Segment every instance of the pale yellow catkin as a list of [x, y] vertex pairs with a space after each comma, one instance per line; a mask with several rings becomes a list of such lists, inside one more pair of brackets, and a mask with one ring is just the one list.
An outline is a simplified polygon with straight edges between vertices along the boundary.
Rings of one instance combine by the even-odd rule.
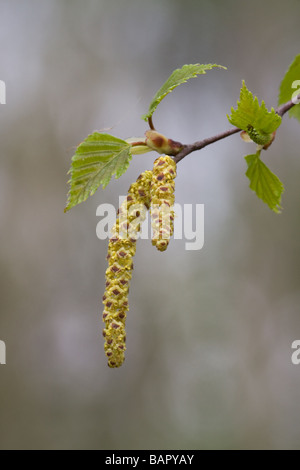
[[150, 209], [151, 213], [152, 237], [152, 244], [160, 251], [165, 251], [168, 246], [170, 238], [173, 234], [174, 228], [174, 211], [173, 209], [175, 197], [174, 193], [175, 189], [176, 165], [175, 161], [169, 155], [162, 155], [155, 160], [152, 173], [151, 187], [150, 191], [151, 195], [151, 202]]
[[103, 333], [105, 340], [104, 350], [108, 359], [108, 366], [112, 368], [120, 367], [123, 363], [125, 358], [126, 342], [125, 322], [127, 313], [129, 309], [128, 305], [129, 283], [132, 276], [133, 264], [132, 260], [136, 250], [136, 243], [137, 237], [141, 224], [145, 218], [150, 205], [150, 187], [152, 175], [152, 171], [146, 171], [139, 176], [136, 182], [130, 186], [127, 197], [120, 207], [118, 214], [119, 216], [112, 230], [112, 236], [109, 241], [108, 252], [108, 267], [106, 271], [106, 289], [103, 298], [104, 309], [103, 314], [103, 319], [105, 326]]

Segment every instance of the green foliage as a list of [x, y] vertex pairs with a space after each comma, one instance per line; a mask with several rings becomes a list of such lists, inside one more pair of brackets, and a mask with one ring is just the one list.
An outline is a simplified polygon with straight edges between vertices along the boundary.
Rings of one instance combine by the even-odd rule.
[[[146, 137], [130, 138], [125, 141], [104, 133], [95, 132], [87, 137], [77, 148], [69, 172], [71, 176], [69, 181], [70, 187], [67, 204], [65, 211], [84, 201], [96, 192], [101, 184], [105, 189], [114, 174], [117, 179], [126, 171], [133, 155], [143, 154], [158, 148], [164, 153], [172, 155], [178, 154], [184, 146], [178, 142], [173, 141], [150, 128], [146, 133]], [[260, 146], [257, 153], [245, 157], [248, 167], [246, 175], [250, 180], [250, 187], [274, 212], [280, 212], [281, 196], [284, 190], [282, 183], [260, 159], [260, 148], [267, 149], [274, 139], [276, 131], [282, 120], [272, 107], [270, 112], [263, 101], [259, 104], [258, 98], [253, 96], [243, 81], [239, 100], [237, 104], [237, 109], [231, 108], [231, 116], [227, 115], [228, 119], [231, 124], [244, 131], [241, 134], [244, 140], [250, 139]], [[162, 87], [158, 90], [151, 103], [147, 114], [143, 116], [146, 121], [150, 118], [163, 98], [178, 86], [188, 80], [216, 67], [224, 69], [227, 68], [216, 64], [190, 64], [174, 70]], [[300, 53], [294, 60], [281, 83], [279, 98], [279, 104], [284, 103], [296, 98], [300, 91]], [[300, 120], [300, 106], [296, 105], [288, 112], [293, 116]], [[165, 139], [167, 143], [164, 148], [161, 143]], [[159, 139], [160, 145], [156, 144], [155, 139]]]
[[174, 70], [173, 72], [161, 88], [157, 92], [152, 101], [149, 107], [148, 113], [141, 117], [146, 121], [151, 117], [158, 105], [166, 95], [170, 93], [174, 89], [181, 84], [186, 82], [189, 79], [195, 77], [200, 74], [205, 74], [206, 70], [210, 70], [215, 67], [226, 69], [227, 68], [220, 65], [212, 64], [192, 64], [188, 65], [184, 65], [182, 68]]
[[272, 134], [265, 134], [256, 130], [253, 126], [249, 125], [247, 127], [247, 132], [252, 141], [259, 145], [265, 145], [269, 143], [272, 138]]
[[281, 197], [284, 190], [284, 186], [277, 176], [260, 160], [260, 150], [255, 154], [249, 155], [245, 157], [248, 167], [246, 174], [250, 181], [250, 188], [256, 192], [257, 196], [261, 199], [276, 213], [280, 213], [281, 205]]
[[85, 139], [78, 147], [72, 159], [71, 169], [69, 171], [71, 177], [69, 181], [70, 185], [70, 190], [68, 196], [68, 200], [65, 212], [80, 203], [86, 200], [89, 196], [93, 195], [101, 184], [105, 189], [114, 174], [117, 179], [127, 170], [130, 161], [132, 157], [130, 152], [131, 144], [105, 133], [94, 132]]
[[[281, 83], [279, 91], [278, 103], [279, 105], [289, 101], [297, 96], [300, 92], [300, 54], [295, 57], [295, 58], [285, 75]], [[300, 122], [300, 106], [295, 104], [289, 111], [289, 116], [297, 118]]]
[[269, 113], [263, 100], [260, 106], [257, 97], [253, 97], [253, 95], [247, 88], [244, 81], [240, 94], [240, 100], [237, 104], [237, 109], [231, 108], [231, 115], [227, 116], [230, 123], [235, 126], [247, 132], [253, 141], [262, 146], [272, 139], [272, 133], [278, 128], [281, 123], [281, 117], [277, 115], [273, 107]]

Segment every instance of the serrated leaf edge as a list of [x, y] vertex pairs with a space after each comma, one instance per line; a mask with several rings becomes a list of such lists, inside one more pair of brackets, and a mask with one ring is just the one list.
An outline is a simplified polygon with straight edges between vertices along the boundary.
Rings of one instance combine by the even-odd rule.
[[[195, 78], [199, 75], [205, 75], [207, 70], [211, 70], [214, 68], [219, 68], [227, 70], [227, 67], [221, 65], [215, 64], [202, 64], [199, 63], [195, 64], [186, 64], [180, 68], [174, 70], [156, 93], [153, 98], [149, 106], [147, 114], [142, 115], [142, 119], [146, 121], [151, 117], [157, 108], [157, 107], [163, 99], [177, 87], [182, 84], [187, 82], [190, 78]], [[182, 70], [185, 67], [190, 67], [193, 66], [203, 66], [207, 68], [202, 71], [196, 72], [196, 71], [191, 74], [191, 76], [187, 77], [178, 83], [170, 87], [166, 92], [161, 95], [159, 93], [160, 91], [175, 72]], [[156, 100], [158, 102], [155, 104]]]
[[[83, 198], [78, 202], [74, 204], [70, 205], [71, 202], [72, 182], [75, 182], [72, 178], [72, 174], [74, 170], [72, 167], [73, 162], [75, 157], [82, 155], [79, 151], [81, 146], [86, 142], [93, 145], [100, 144], [96, 141], [88, 141], [88, 139], [94, 135], [97, 131], [93, 133], [88, 135], [78, 146], [72, 158], [72, 163], [70, 168], [67, 174], [71, 174], [71, 178], [68, 180], [68, 184], [71, 186], [68, 193], [67, 200], [67, 204], [64, 210], [64, 213], [68, 211], [73, 207], [87, 200], [89, 197], [94, 195], [101, 185], [104, 190], [111, 180], [114, 175], [116, 180], [125, 173], [128, 168], [129, 164], [132, 159], [131, 149], [131, 145], [125, 141], [121, 139], [115, 137], [108, 134], [99, 134], [105, 136], [112, 137], [117, 141], [114, 143], [124, 144], [124, 145], [117, 154], [113, 155], [113, 157], [107, 161], [101, 169], [96, 173], [92, 179], [88, 181], [84, 189], [79, 193], [82, 194], [83, 192]], [[101, 178], [97, 187], [91, 189], [87, 189], [87, 186], [92, 186], [94, 181], [100, 173], [105, 171], [105, 168], [110, 165], [112, 161], [120, 157], [120, 154], [126, 150], [127, 151], [128, 157], [128, 162], [121, 168], [117, 169], [115, 173], [112, 173], [111, 177], [105, 179]], [[85, 197], [86, 192], [89, 194]], [[76, 198], [80, 200], [80, 197]], [[80, 178], [80, 175], [77, 177]]]

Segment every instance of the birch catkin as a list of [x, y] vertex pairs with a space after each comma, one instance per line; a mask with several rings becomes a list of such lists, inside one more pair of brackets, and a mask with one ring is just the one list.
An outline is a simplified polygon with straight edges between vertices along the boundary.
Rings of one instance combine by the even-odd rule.
[[153, 168], [151, 184], [151, 208], [151, 221], [153, 234], [152, 237], [152, 244], [160, 251], [165, 251], [168, 246], [170, 238], [173, 234], [174, 226], [174, 214], [173, 207], [175, 198], [174, 193], [175, 189], [176, 165], [175, 161], [169, 156], [163, 155], [155, 160]]
[[108, 359], [108, 365], [113, 368], [121, 366], [124, 361], [124, 355], [126, 348], [125, 344], [126, 340], [125, 325], [126, 316], [129, 309], [128, 304], [129, 283], [132, 276], [133, 264], [132, 260], [136, 250], [136, 242], [141, 223], [145, 218], [150, 205], [150, 187], [152, 175], [152, 171], [146, 171], [139, 176], [136, 182], [130, 186], [127, 197], [121, 206], [118, 213], [119, 216], [112, 230], [112, 236], [109, 242], [108, 251], [108, 267], [106, 271], [106, 290], [103, 297], [104, 308], [103, 319], [105, 326], [103, 333], [105, 340], [104, 350]]

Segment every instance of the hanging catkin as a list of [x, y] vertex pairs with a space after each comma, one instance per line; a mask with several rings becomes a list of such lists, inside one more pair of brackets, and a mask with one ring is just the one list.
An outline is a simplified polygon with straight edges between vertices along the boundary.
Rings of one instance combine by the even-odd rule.
[[109, 367], [120, 367], [124, 361], [124, 355], [126, 348], [125, 344], [126, 340], [125, 326], [126, 314], [129, 309], [128, 304], [129, 283], [132, 276], [133, 262], [132, 260], [136, 250], [136, 242], [141, 223], [145, 218], [150, 205], [150, 187], [152, 175], [152, 171], [146, 171], [138, 177], [137, 181], [130, 186], [127, 197], [120, 207], [118, 214], [119, 216], [112, 230], [112, 236], [109, 241], [108, 252], [108, 267], [106, 271], [106, 289], [103, 299], [104, 306], [103, 319], [105, 326], [103, 330], [103, 335], [105, 339], [105, 343], [104, 347], [108, 362]]
[[153, 168], [151, 184], [151, 221], [153, 234], [152, 237], [152, 244], [160, 251], [164, 251], [167, 249], [170, 238], [173, 234], [174, 226], [174, 214], [173, 207], [175, 198], [174, 193], [175, 189], [176, 165], [175, 161], [169, 156], [163, 155], [155, 160]]

